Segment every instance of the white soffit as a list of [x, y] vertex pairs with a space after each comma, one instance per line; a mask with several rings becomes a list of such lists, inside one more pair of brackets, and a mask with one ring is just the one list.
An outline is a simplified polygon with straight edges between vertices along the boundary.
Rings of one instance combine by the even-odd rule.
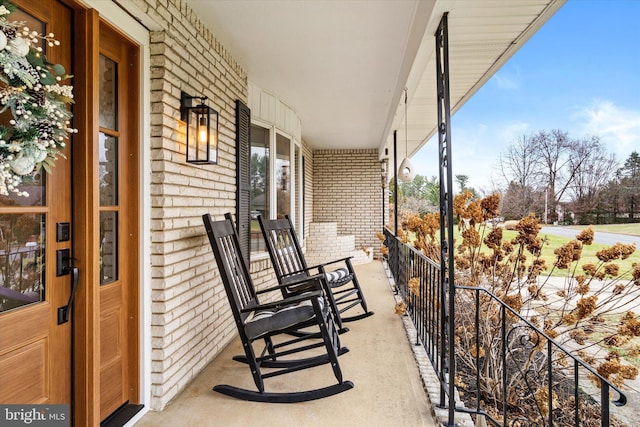
[[405, 157], [405, 143], [410, 156], [416, 153], [435, 133], [437, 125], [437, 112], [435, 34], [443, 13], [448, 12], [450, 90], [451, 109], [453, 114], [514, 55], [516, 51], [564, 4], [566, 0], [521, 0], [515, 1], [493, 0], [438, 0], [432, 15], [419, 52], [407, 82], [408, 92], [408, 137], [405, 141], [404, 101], [398, 104], [393, 123], [385, 141], [380, 145], [381, 153], [385, 147], [393, 147], [393, 129], [397, 129], [398, 156]]
[[250, 82], [264, 91], [271, 93], [289, 105], [301, 119], [303, 139], [315, 149], [348, 148], [383, 148], [391, 142], [393, 129], [397, 129], [404, 155], [404, 87], [409, 88], [409, 153], [415, 153], [433, 133], [437, 119], [436, 110], [434, 34], [443, 12], [449, 12], [450, 79], [452, 107], [457, 110], [562, 5], [565, 0], [304, 0], [186, 0], [204, 24], [246, 71]]

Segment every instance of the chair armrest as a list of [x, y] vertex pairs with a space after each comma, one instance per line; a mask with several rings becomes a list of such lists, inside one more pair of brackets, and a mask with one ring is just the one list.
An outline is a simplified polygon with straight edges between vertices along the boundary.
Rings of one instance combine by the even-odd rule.
[[[261, 294], [266, 293], [277, 290], [287, 289], [291, 287], [296, 287], [300, 291], [309, 291], [322, 289], [321, 288], [320, 284], [315, 282], [323, 279], [323, 277], [320, 273], [316, 275], [308, 276], [301, 277], [285, 284], [279, 284], [279, 285], [263, 289], [256, 291], [256, 294]], [[304, 285], [308, 282], [307, 286]]]
[[[311, 277], [315, 276], [308, 273], [315, 268], [314, 267], [310, 267], [312, 268], [308, 268], [300, 270], [299, 270], [284, 274], [281, 277], [281, 279], [287, 279], [285, 278], [293, 277], [306, 273], [306, 275], [300, 280], [306, 280], [310, 277]], [[297, 281], [295, 280], [291, 283], [296, 283]]]
[[299, 303], [303, 301], [322, 296], [322, 292], [318, 290], [315, 291], [307, 292], [303, 294], [299, 294], [291, 297], [280, 300], [262, 304], [257, 305], [253, 307], [248, 307], [241, 310], [242, 313], [252, 312], [254, 311], [270, 309], [276, 309], [281, 307]]
[[294, 280], [288, 281], [286, 283], [287, 292], [296, 294], [316, 290], [322, 290], [321, 282], [326, 279], [323, 274], [316, 274], [311, 276], [300, 277]]
[[278, 285], [262, 289], [258, 290], [256, 290], [256, 294], [262, 294], [267, 293], [273, 291], [280, 290], [285, 288], [289, 285], [281, 284], [279, 285]]
[[324, 263], [313, 266], [308, 268], [309, 269], [318, 269], [318, 270], [323, 267], [326, 266], [342, 262], [345, 262], [353, 258], [352, 256], [350, 256], [343, 258], [334, 260]]
[[[298, 278], [287, 282], [286, 287], [292, 286], [296, 286], [302, 284], [306, 282], [315, 282], [324, 278], [323, 274], [318, 273], [318, 274], [311, 275]], [[284, 278], [291, 276], [294, 276], [300, 273], [293, 273], [290, 275], [286, 275], [282, 277]]]

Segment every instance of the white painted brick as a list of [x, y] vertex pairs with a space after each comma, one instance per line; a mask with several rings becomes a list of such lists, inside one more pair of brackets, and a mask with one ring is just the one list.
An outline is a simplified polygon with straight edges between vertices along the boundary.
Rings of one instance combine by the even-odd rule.
[[[183, 0], [160, 2], [153, 0], [135, 0], [137, 9], [145, 11], [166, 30], [151, 33], [151, 174], [152, 305], [152, 388], [151, 409], [160, 410], [215, 357], [236, 333], [228, 304], [202, 224], [201, 215], [207, 211], [216, 217], [235, 209], [235, 98], [247, 103], [248, 81], [245, 71], [202, 25]], [[179, 119], [179, 98], [181, 90], [193, 95], [207, 95], [220, 114], [220, 163], [214, 166], [192, 166], [185, 163], [184, 125]]]

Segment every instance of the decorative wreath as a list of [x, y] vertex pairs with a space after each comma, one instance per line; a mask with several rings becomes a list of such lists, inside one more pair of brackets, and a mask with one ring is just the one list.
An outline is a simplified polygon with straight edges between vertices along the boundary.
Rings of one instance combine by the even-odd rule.
[[41, 46], [44, 42], [50, 47], [60, 45], [59, 41], [54, 39], [53, 33], [42, 35], [24, 26], [24, 22], [8, 21], [7, 17], [16, 6], [5, 0], [0, 0], [0, 195], [7, 195], [12, 192], [20, 196], [29, 196], [26, 192], [18, 189], [24, 178], [34, 175], [42, 168], [51, 174], [51, 168], [59, 155], [64, 157], [60, 151], [69, 135], [78, 131], [69, 126], [72, 115], [67, 106], [73, 102], [73, 86], [61, 85], [60, 82], [71, 77], [60, 64], [52, 64], [47, 61]]

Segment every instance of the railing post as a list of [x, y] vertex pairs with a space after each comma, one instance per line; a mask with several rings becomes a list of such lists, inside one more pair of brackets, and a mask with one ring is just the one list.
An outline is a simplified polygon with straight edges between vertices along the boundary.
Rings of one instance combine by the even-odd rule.
[[579, 391], [579, 366], [577, 360], [574, 360], [574, 399], [575, 403], [574, 414], [574, 422], [577, 427], [580, 419], [579, 416], [579, 409], [580, 403], [579, 396], [580, 398]]
[[447, 327], [445, 333], [447, 338], [448, 348], [447, 360], [448, 364], [448, 425], [453, 426], [455, 418], [455, 388], [454, 381], [456, 373], [454, 340], [455, 328], [455, 283], [453, 247], [453, 184], [451, 159], [452, 155], [451, 144], [451, 116], [449, 82], [448, 28], [447, 19], [448, 13], [444, 13], [435, 35], [436, 43], [436, 70], [438, 101], [438, 121], [440, 205], [441, 255], [441, 280], [446, 303], [442, 306], [443, 314]]
[[609, 384], [603, 381], [600, 381], [601, 385], [601, 423], [602, 427], [609, 427], [610, 424], [609, 419]]
[[397, 149], [397, 130], [394, 130], [393, 137], [393, 145], [394, 167], [394, 235], [398, 237], [398, 180]]
[[502, 400], [503, 422], [503, 426], [507, 426], [507, 356], [507, 344], [506, 321], [506, 307], [503, 305], [501, 305], [501, 346], [502, 368]]

